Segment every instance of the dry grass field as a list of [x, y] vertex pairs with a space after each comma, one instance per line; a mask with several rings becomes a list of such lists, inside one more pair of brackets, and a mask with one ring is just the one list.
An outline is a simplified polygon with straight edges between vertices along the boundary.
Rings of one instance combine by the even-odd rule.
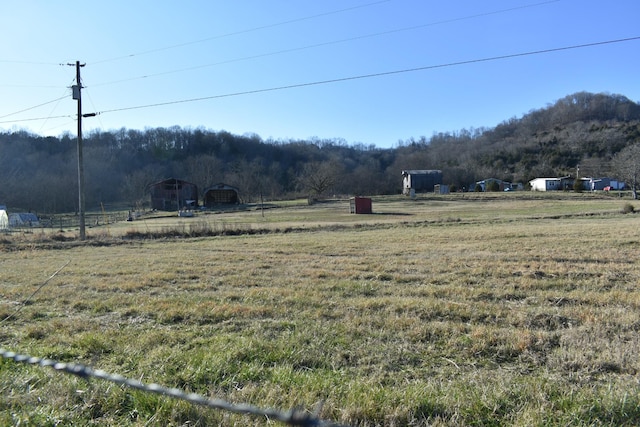
[[[86, 243], [63, 239], [57, 234], [40, 232], [0, 235], [0, 344], [6, 350], [87, 365], [129, 377], [218, 398], [270, 408], [320, 410], [320, 418], [354, 426], [587, 426], [640, 424], [640, 262], [640, 218], [621, 212], [630, 199], [584, 195], [501, 194], [430, 197], [413, 201], [400, 197], [374, 198], [373, 215], [350, 215], [347, 201], [272, 206], [225, 213], [200, 213], [195, 218], [153, 217], [89, 229]], [[47, 369], [0, 359], [0, 424], [20, 426], [169, 426], [270, 425], [271, 420], [221, 412], [95, 380], [86, 380]]]

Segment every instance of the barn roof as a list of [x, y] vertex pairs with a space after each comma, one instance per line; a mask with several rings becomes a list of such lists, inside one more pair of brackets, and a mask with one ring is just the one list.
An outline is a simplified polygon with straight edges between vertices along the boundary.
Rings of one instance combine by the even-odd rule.
[[150, 184], [150, 186], [152, 186], [171, 183], [172, 184], [180, 183], [184, 184], [195, 185], [195, 184], [189, 182], [181, 179], [173, 178], [169, 178]]
[[233, 190], [237, 192], [238, 192], [238, 188], [222, 183], [218, 183], [209, 187], [204, 191], [205, 193], [212, 190]]

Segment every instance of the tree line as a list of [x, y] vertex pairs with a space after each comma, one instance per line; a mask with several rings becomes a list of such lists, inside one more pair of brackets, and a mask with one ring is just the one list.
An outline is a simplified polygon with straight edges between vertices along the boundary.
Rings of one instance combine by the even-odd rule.
[[[225, 131], [179, 127], [96, 131], [84, 136], [85, 201], [87, 209], [96, 209], [102, 205], [123, 204], [132, 207], [143, 205], [148, 199], [148, 185], [171, 177], [195, 183], [201, 191], [217, 183], [225, 183], [239, 188], [243, 200], [250, 202], [259, 198], [274, 199], [318, 194], [359, 195], [393, 194], [401, 192], [401, 171], [405, 169], [442, 169], [444, 183], [463, 189], [476, 181], [492, 177], [512, 182], [527, 182], [535, 177], [572, 175], [580, 167], [581, 175], [602, 176], [615, 175], [615, 158], [624, 148], [640, 142], [640, 105], [620, 95], [581, 93], [567, 96], [539, 110], [533, 110], [519, 118], [511, 118], [492, 128], [466, 129], [397, 141], [392, 148], [381, 148], [360, 143], [352, 145], [341, 139], [265, 140], [255, 134], [235, 135]], [[52, 213], [77, 211], [77, 149], [75, 136], [44, 137], [24, 131], [0, 132], [0, 204], [31, 211]]]

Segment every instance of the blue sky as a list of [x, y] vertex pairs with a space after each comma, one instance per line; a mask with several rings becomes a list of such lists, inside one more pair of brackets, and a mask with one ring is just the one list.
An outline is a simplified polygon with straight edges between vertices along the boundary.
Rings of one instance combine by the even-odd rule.
[[[638, 0], [481, 0], [320, 0], [243, 0], [223, 1], [115, 0], [98, 2], [21, 0], [0, 2], [0, 38], [0, 130], [23, 130], [44, 135], [76, 134], [76, 102], [70, 97], [76, 69], [65, 64], [81, 61], [83, 113], [100, 112], [96, 117], [83, 119], [83, 132], [177, 126], [258, 135], [264, 139], [341, 139], [349, 143], [391, 147], [401, 140], [471, 128], [492, 127], [503, 121], [543, 107], [571, 93], [586, 91], [619, 94], [640, 102], [640, 39], [561, 50], [556, 49], [640, 37]], [[513, 56], [542, 51], [547, 53]]]

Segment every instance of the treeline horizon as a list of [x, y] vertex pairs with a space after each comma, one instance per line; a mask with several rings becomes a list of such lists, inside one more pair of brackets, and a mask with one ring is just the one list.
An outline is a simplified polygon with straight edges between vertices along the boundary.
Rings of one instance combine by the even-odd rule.
[[[264, 140], [257, 134], [235, 135], [225, 131], [179, 127], [93, 131], [83, 136], [86, 210], [97, 209], [104, 205], [123, 204], [134, 209], [144, 208], [149, 202], [148, 185], [169, 178], [177, 178], [196, 184], [200, 192], [213, 185], [223, 183], [237, 187], [244, 202], [318, 195], [367, 195], [396, 194], [402, 191], [401, 171], [408, 169], [435, 169], [443, 171], [443, 183], [458, 189], [468, 188], [477, 181], [489, 178], [525, 183], [536, 177], [575, 175], [579, 166], [581, 176], [616, 176], [611, 160], [625, 147], [640, 142], [640, 105], [621, 95], [578, 92], [517, 118], [513, 117], [492, 128], [465, 129], [398, 141], [393, 148], [378, 148], [373, 145], [349, 144], [344, 139]], [[77, 141], [75, 135], [65, 134], [58, 137], [45, 137], [21, 130], [0, 133], [0, 204], [40, 213], [74, 212], [78, 209]]]

